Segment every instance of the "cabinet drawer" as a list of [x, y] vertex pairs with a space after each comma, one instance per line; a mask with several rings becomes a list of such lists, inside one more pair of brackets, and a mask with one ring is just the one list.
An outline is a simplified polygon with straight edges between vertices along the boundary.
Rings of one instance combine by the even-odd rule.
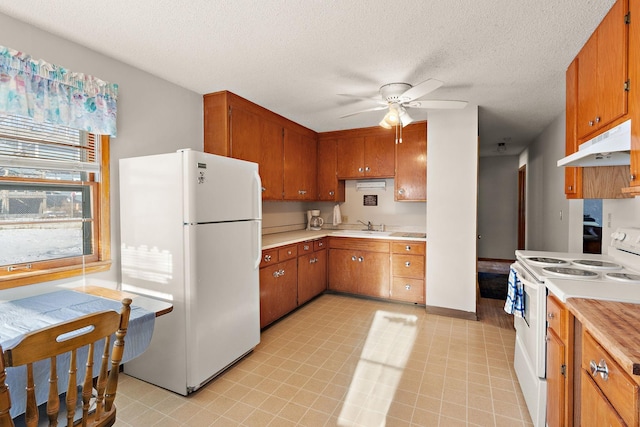
[[309, 253], [314, 251], [314, 242], [312, 241], [304, 241], [306, 242], [299, 243], [297, 246], [297, 250], [298, 254], [302, 255], [305, 253]]
[[567, 331], [565, 326], [566, 324], [566, 311], [563, 307], [562, 303], [553, 295], [549, 295], [547, 298], [547, 316], [548, 328], [553, 329], [563, 342], [567, 341]]
[[424, 279], [425, 273], [425, 260], [424, 256], [418, 255], [406, 255], [392, 254], [392, 272], [393, 276], [416, 278], [417, 279]]
[[414, 279], [409, 278], [393, 277], [390, 295], [391, 299], [416, 303], [420, 304], [424, 304], [424, 280]]
[[297, 256], [297, 246], [295, 245], [290, 245], [284, 247], [278, 248], [278, 255], [279, 261], [283, 261], [294, 258]]
[[260, 266], [260, 268], [266, 267], [266, 266], [278, 263], [278, 248], [271, 248], [273, 249], [263, 250], [262, 252], [262, 256]]
[[393, 253], [402, 254], [408, 254], [425, 255], [426, 251], [426, 244], [423, 242], [408, 241], [404, 242], [391, 242], [391, 249]]
[[384, 252], [389, 253], [390, 247], [390, 243], [387, 241], [368, 239], [346, 238], [338, 237], [329, 239], [329, 247], [332, 248], [340, 249], [363, 250], [373, 252]]
[[[583, 336], [582, 368], [587, 372], [618, 413], [623, 419], [627, 425], [637, 425], [638, 403], [638, 386], [632, 381], [628, 377], [619, 366], [601, 345], [586, 331]], [[605, 380], [600, 372], [593, 376], [591, 370], [591, 361], [601, 366], [606, 364], [608, 371], [608, 375]]]
[[323, 249], [325, 249], [327, 245], [327, 239], [323, 238], [324, 239], [320, 239], [313, 241], [315, 251]]

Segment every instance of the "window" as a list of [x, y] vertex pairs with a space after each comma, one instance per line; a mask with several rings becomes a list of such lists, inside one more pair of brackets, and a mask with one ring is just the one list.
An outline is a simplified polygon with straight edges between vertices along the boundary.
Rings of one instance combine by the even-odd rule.
[[109, 252], [108, 149], [109, 138], [61, 126], [35, 122], [28, 118], [0, 114], [0, 289], [67, 277], [109, 269]]

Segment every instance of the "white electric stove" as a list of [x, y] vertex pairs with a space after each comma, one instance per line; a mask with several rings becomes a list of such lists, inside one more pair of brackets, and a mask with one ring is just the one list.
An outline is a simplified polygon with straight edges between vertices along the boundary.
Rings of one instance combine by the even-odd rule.
[[515, 317], [516, 342], [514, 365], [534, 426], [544, 426], [546, 417], [546, 303], [547, 289], [563, 301], [572, 297], [576, 297], [640, 303], [640, 228], [620, 228], [614, 233], [607, 254], [591, 254], [533, 251], [516, 251], [516, 261], [512, 266], [523, 285], [524, 290], [525, 310], [524, 318]]

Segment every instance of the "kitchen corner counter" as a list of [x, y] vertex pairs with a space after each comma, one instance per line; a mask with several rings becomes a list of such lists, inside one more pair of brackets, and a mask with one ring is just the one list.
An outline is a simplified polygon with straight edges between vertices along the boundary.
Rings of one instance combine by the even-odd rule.
[[329, 236], [336, 237], [359, 238], [365, 238], [387, 240], [398, 240], [419, 241], [426, 242], [426, 235], [423, 233], [405, 232], [399, 231], [384, 233], [373, 232], [370, 234], [352, 234], [353, 230], [342, 230], [327, 229], [318, 231], [299, 230], [270, 234], [262, 235], [262, 249], [265, 250], [280, 246], [288, 245], [310, 240], [318, 239]]
[[568, 298], [565, 305], [572, 313], [601, 345], [605, 348], [624, 370], [628, 374], [633, 378], [636, 383], [640, 384], [640, 333], [638, 333], [637, 326], [640, 322], [640, 304], [578, 298]]

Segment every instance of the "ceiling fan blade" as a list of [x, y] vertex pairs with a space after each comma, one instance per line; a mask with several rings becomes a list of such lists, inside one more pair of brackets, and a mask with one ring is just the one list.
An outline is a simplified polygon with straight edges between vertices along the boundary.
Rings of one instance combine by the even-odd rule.
[[447, 100], [425, 100], [423, 101], [414, 101], [404, 104], [405, 107], [413, 108], [432, 109], [461, 109], [465, 107], [468, 103], [467, 101]]
[[355, 112], [345, 115], [344, 115], [339, 118], [344, 118], [348, 117], [367, 112], [374, 111], [384, 110], [384, 109], [388, 108], [387, 105], [383, 105], [385, 106], [379, 106], [366, 109]]
[[377, 96], [363, 96], [348, 94], [338, 94], [338, 96], [342, 96], [345, 97], [358, 99], [363, 100], [373, 101], [377, 103], [387, 105], [387, 102], [381, 99], [379, 95]]
[[413, 100], [418, 99], [437, 89], [445, 83], [436, 79], [429, 79], [409, 89], [403, 93], [400, 97], [404, 102], [412, 101]]

